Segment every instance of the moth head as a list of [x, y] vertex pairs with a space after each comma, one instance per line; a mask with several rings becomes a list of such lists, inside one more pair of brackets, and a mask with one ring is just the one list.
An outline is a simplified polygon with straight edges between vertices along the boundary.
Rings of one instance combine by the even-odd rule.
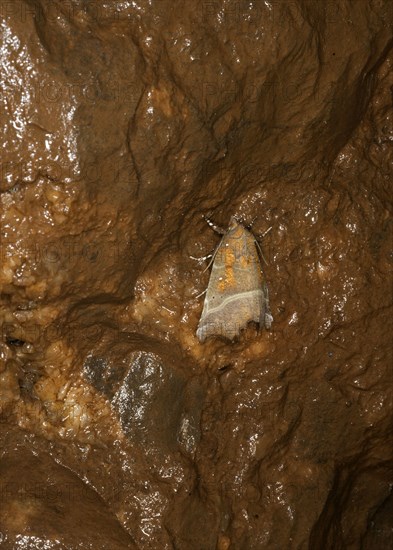
[[228, 230], [231, 230], [238, 226], [240, 222], [239, 221], [236, 217], [237, 216], [232, 216], [229, 223]]

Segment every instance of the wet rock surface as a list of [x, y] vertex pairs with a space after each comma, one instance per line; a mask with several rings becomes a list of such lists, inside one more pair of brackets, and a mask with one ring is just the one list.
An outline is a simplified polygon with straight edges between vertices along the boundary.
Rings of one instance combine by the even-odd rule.
[[[0, 539], [2, 548], [137, 548], [195, 550], [253, 550], [283, 548], [339, 548], [388, 549], [392, 543], [392, 388], [391, 383], [392, 245], [391, 192], [393, 149], [393, 75], [392, 5], [388, 1], [286, 2], [107, 2], [1, 1], [1, 215], [2, 221], [0, 411]], [[272, 227], [261, 242], [274, 322], [271, 330], [258, 332], [251, 324], [234, 343], [214, 338], [201, 345], [195, 335], [208, 279], [204, 257], [219, 244], [202, 215], [225, 227], [233, 215], [251, 224], [256, 238]]]
[[113, 513], [94, 490], [63, 466], [57, 464], [50, 455], [45, 454], [44, 449], [47, 444], [43, 444], [39, 454], [33, 450], [28, 437], [24, 434], [11, 433], [7, 428], [7, 446], [1, 457], [2, 489], [1, 523], [2, 527], [1, 544], [3, 548], [85, 548], [110, 549], [137, 548], [131, 537], [121, 526]]

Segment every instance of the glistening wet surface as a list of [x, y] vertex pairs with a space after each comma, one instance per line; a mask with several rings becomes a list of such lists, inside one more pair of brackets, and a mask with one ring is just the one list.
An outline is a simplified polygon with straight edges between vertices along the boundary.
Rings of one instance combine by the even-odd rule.
[[[392, 510], [392, 237], [391, 199], [393, 126], [392, 101], [393, 79], [392, 4], [387, 0], [246, 2], [98, 1], [17, 0], [1, 3], [1, 239], [0, 488], [0, 544], [5, 549], [143, 549], [162, 550], [389, 549], [393, 543]], [[274, 321], [269, 331], [250, 323], [234, 341], [212, 337], [201, 343], [196, 335], [209, 277], [208, 258], [221, 240], [203, 218], [207, 217], [226, 229], [233, 215], [252, 230], [263, 251], [263, 265]]]

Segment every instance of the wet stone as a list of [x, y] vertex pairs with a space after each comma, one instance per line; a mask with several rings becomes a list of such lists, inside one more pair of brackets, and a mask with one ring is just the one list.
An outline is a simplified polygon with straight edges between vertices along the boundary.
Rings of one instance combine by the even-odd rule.
[[173, 451], [180, 446], [187, 452], [193, 452], [200, 437], [199, 425], [203, 394], [200, 386], [194, 382], [190, 382], [153, 352], [131, 352], [127, 357], [117, 363], [112, 359], [108, 361], [100, 357], [89, 356], [84, 365], [84, 375], [89, 382], [109, 399], [119, 418], [124, 433], [132, 440], [141, 445], [152, 445], [167, 451]]
[[[84, 550], [131, 548], [154, 550], [271, 550], [292, 548], [384, 550], [391, 547], [392, 519], [391, 475], [392, 451], [392, 256], [391, 189], [393, 158], [393, 65], [391, 0], [173, 2], [169, 0], [82, 1], [78, 0], [17, 0], [0, 2], [0, 142], [0, 547], [7, 549], [62, 548]], [[273, 322], [270, 330], [258, 331], [248, 314], [238, 327], [239, 311], [229, 309], [206, 340], [196, 336], [212, 265], [201, 258], [216, 250], [220, 241], [203, 220], [206, 216], [225, 229], [233, 216], [262, 240], [263, 269]], [[64, 483], [75, 483], [80, 500], [62, 503], [51, 494]], [[234, 273], [229, 260], [219, 277], [230, 295]], [[235, 279], [240, 281], [251, 269], [241, 265]]]

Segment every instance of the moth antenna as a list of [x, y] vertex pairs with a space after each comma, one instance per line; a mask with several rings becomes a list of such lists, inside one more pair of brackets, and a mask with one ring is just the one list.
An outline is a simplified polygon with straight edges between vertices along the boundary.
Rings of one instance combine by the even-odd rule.
[[[262, 258], [266, 265], [268, 265], [266, 258], [265, 258], [260, 245], [257, 239], [255, 239], [255, 242], [258, 250]], [[272, 226], [270, 226], [262, 235], [260, 238], [264, 238], [267, 233], [269, 233], [272, 228]]]
[[208, 224], [213, 230], [222, 235], [226, 233], [225, 229], [224, 229], [219, 226], [218, 226], [208, 218], [205, 216], [203, 216], [203, 217]]
[[263, 254], [261, 247], [256, 239], [255, 238], [255, 243], [258, 250], [262, 258], [266, 265], [268, 265], [268, 263]]

